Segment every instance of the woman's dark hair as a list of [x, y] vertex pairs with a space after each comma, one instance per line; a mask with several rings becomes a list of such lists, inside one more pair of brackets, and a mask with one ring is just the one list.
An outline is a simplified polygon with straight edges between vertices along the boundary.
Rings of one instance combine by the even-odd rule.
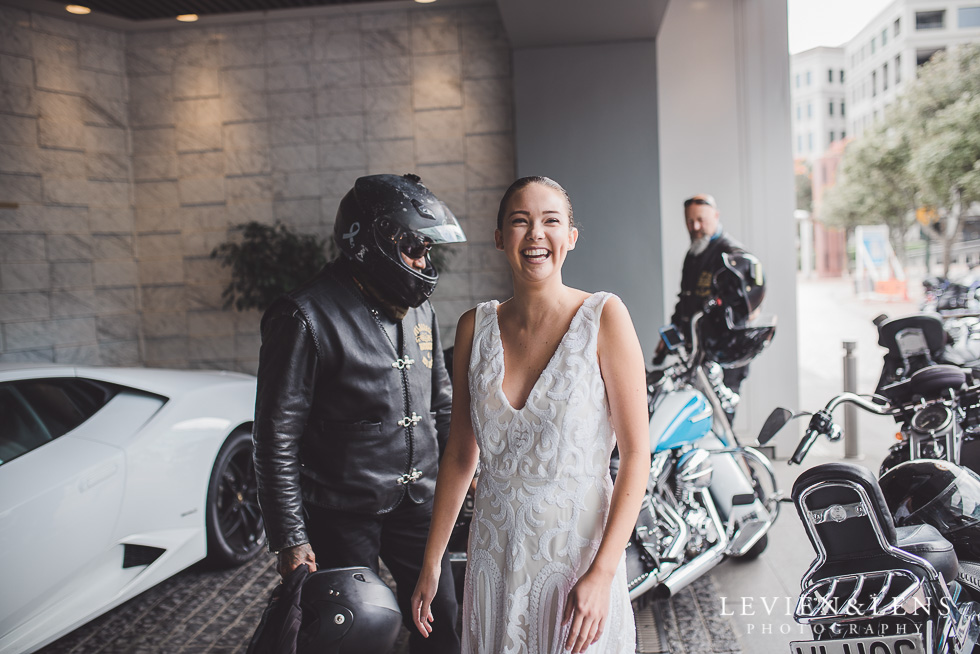
[[504, 216], [508, 202], [515, 193], [532, 184], [537, 183], [551, 188], [559, 192], [563, 198], [565, 202], [569, 218], [570, 226], [574, 226], [573, 212], [571, 203], [567, 191], [558, 183], [552, 179], [544, 176], [528, 176], [519, 179], [512, 183], [509, 188], [505, 191], [500, 203], [497, 216], [497, 229], [502, 231]]

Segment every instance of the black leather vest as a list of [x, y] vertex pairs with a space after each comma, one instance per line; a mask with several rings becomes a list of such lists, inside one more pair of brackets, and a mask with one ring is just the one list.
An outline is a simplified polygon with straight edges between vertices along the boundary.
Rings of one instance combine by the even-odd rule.
[[374, 514], [389, 512], [406, 498], [416, 504], [433, 498], [441, 441], [448, 432], [451, 392], [439, 340], [436, 316], [429, 302], [410, 310], [399, 323], [390, 320], [354, 282], [346, 260], [330, 263], [310, 282], [276, 301], [264, 315], [254, 436], [261, 502], [273, 550], [295, 544], [298, 529], [305, 532], [296, 490], [298, 483], [303, 501], [330, 508]]

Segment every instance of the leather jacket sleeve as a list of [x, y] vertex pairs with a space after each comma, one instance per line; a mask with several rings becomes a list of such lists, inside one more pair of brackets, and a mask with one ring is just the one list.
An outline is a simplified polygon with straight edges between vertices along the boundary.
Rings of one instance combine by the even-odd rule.
[[[432, 331], [433, 335], [433, 344], [432, 397], [430, 410], [435, 414], [436, 431], [440, 457], [444, 452], [448, 437], [451, 413], [452, 395], [452, 388], [442, 349], [437, 317], [433, 311]], [[467, 383], [465, 379], [459, 383]]]
[[270, 548], [273, 552], [308, 542], [300, 486], [300, 443], [311, 408], [318, 359], [315, 340], [301, 312], [280, 300], [263, 317], [261, 329], [262, 342], [260, 353], [253, 437], [255, 470], [258, 484], [259, 502], [263, 515]]

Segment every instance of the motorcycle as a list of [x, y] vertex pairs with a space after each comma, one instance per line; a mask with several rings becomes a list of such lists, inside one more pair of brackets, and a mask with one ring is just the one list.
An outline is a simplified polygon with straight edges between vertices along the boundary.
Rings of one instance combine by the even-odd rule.
[[[909, 460], [884, 471], [879, 481], [866, 468], [848, 463], [819, 464], [799, 475], [791, 495], [817, 557], [801, 579], [802, 590], [793, 615], [798, 624], [810, 626], [814, 640], [791, 642], [790, 647], [795, 654], [870, 652], [886, 654], [960, 654], [974, 651], [980, 632], [980, 581], [978, 560], [974, 534], [980, 519], [980, 476], [945, 460]], [[825, 407], [813, 415], [789, 463], [800, 464], [818, 437], [839, 439], [842, 431], [832, 420], [833, 409], [848, 402], [874, 414], [887, 415], [895, 408], [846, 392], [831, 399]], [[776, 409], [767, 421], [758, 440], [765, 443], [794, 416], [786, 409]], [[927, 404], [915, 410], [916, 415], [930, 411]]]
[[892, 416], [900, 426], [900, 442], [892, 446], [882, 465], [882, 473], [903, 461], [924, 458], [944, 459], [980, 471], [980, 386], [977, 381], [976, 367], [962, 368], [956, 355], [965, 348], [950, 336], [951, 327], [932, 314], [921, 314], [901, 318], [877, 320], [880, 344], [888, 350], [884, 357], [882, 372], [875, 393], [879, 400], [878, 409]]
[[945, 277], [928, 277], [923, 280], [924, 300], [919, 309], [926, 311], [946, 312], [964, 310], [976, 311], [980, 306], [980, 280], [972, 272], [957, 282]]
[[[712, 569], [727, 557], [754, 558], [767, 547], [768, 533], [778, 514], [780, 495], [770, 460], [758, 449], [741, 444], [727, 417], [740, 398], [723, 384], [721, 364], [708, 358], [699, 336], [698, 324], [704, 314], [698, 313], [692, 321], [692, 342], [689, 350], [674, 327], [661, 329], [661, 337], [677, 359], [672, 365], [648, 373], [648, 403], [651, 416], [649, 433], [652, 458], [649, 479], [640, 514], [626, 551], [629, 594], [632, 601], [649, 594], [653, 597], [669, 597]], [[741, 328], [742, 344], [748, 344], [742, 364], [758, 355], [773, 337], [775, 324]]]
[[875, 393], [888, 397], [888, 385], [906, 380], [914, 373], [923, 368], [939, 364], [948, 364], [980, 371], [980, 317], [973, 315], [941, 316], [932, 312], [889, 319], [884, 313], [873, 320], [878, 332], [878, 344], [887, 350], [883, 358], [882, 370]]

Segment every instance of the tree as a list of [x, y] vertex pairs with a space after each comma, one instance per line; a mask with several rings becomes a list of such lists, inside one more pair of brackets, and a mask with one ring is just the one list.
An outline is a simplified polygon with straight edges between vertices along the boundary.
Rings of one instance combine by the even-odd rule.
[[846, 147], [835, 185], [825, 192], [820, 218], [829, 223], [851, 228], [859, 225], [884, 224], [888, 226], [893, 247], [900, 259], [904, 260], [904, 234], [913, 223], [917, 189], [916, 182], [909, 170], [911, 143], [902, 129], [882, 125]]
[[845, 151], [837, 184], [826, 193], [822, 215], [825, 220], [848, 227], [877, 222], [888, 225], [895, 250], [902, 256], [904, 235], [913, 224], [916, 208], [923, 207], [935, 209], [942, 218], [941, 227], [924, 231], [944, 244], [944, 274], [948, 274], [951, 246], [960, 236], [963, 214], [972, 202], [980, 201], [980, 45], [970, 44], [936, 54], [931, 61], [919, 69], [919, 77], [879, 125], [848, 146]]
[[801, 210], [812, 211], [812, 173], [808, 164], [798, 165], [795, 175], [796, 203], [796, 209]]
[[903, 111], [912, 147], [908, 169], [919, 185], [920, 204], [938, 209], [943, 219], [938, 234], [944, 248], [944, 275], [948, 275], [951, 246], [960, 238], [963, 214], [973, 202], [980, 201], [980, 45], [960, 46], [949, 52], [940, 52], [921, 69], [919, 80], [910, 88], [903, 105]]

